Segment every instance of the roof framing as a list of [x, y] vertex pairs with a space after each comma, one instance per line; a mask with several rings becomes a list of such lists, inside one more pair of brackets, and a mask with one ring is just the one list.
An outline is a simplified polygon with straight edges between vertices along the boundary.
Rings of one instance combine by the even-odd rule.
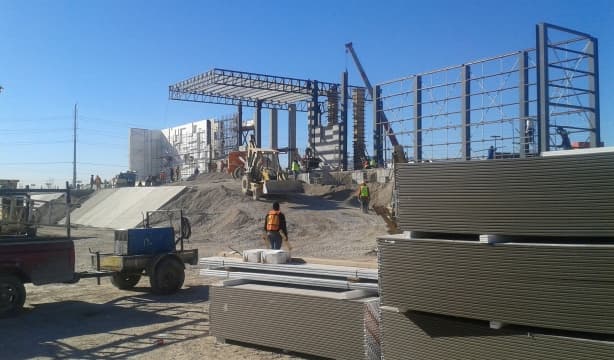
[[333, 92], [338, 93], [340, 89], [340, 84], [312, 80], [284, 77], [215, 68], [209, 71], [169, 86], [169, 99], [176, 100], [231, 105], [241, 105], [255, 108], [259, 102], [262, 108], [287, 109], [288, 105], [295, 104], [298, 111], [307, 111], [309, 101], [316, 97], [326, 96]]

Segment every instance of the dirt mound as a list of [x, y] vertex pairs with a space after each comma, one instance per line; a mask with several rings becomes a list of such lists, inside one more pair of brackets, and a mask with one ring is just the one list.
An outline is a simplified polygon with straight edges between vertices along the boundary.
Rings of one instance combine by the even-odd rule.
[[[242, 250], [263, 246], [262, 235], [265, 215], [270, 209], [273, 201], [280, 202], [282, 212], [286, 215], [290, 240], [294, 256], [353, 258], [371, 257], [376, 243], [376, 236], [386, 234], [386, 223], [373, 210], [368, 214], [362, 214], [355, 196], [357, 189], [357, 185], [314, 185], [304, 184], [304, 193], [255, 201], [241, 193], [240, 182], [219, 173], [201, 175], [193, 182], [182, 182], [190, 188], [164, 207], [170, 209], [182, 208], [192, 224], [192, 244], [199, 247], [201, 256], [208, 256], [232, 249]], [[390, 203], [391, 185], [370, 184], [372, 191], [373, 204]]]

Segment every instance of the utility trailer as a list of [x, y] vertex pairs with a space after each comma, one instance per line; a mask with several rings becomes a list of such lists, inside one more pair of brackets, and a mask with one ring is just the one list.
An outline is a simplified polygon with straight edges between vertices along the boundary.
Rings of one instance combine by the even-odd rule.
[[[170, 294], [180, 289], [185, 279], [185, 263], [196, 265], [198, 258], [198, 249], [188, 250], [184, 249], [184, 239], [190, 238], [191, 232], [190, 225], [182, 210], [175, 210], [148, 212], [142, 229], [116, 230], [116, 250], [110, 254], [92, 253], [93, 270], [75, 273], [75, 252], [70, 230], [70, 216], [71, 200], [68, 183], [65, 190], [0, 189], [0, 198], [11, 198], [27, 196], [32, 193], [65, 192], [67, 210], [66, 221], [66, 236], [57, 237], [34, 236], [28, 231], [24, 231], [27, 227], [15, 227], [10, 223], [12, 229], [16, 229], [13, 234], [3, 234], [0, 238], [0, 317], [16, 313], [22, 309], [26, 298], [25, 282], [40, 285], [54, 283], [75, 283], [84, 278], [97, 278], [100, 285], [100, 277], [111, 277], [112, 284], [121, 289], [129, 289], [135, 286], [143, 275], [150, 277], [151, 291], [160, 294]], [[151, 228], [150, 223], [150, 214], [156, 213], [179, 214], [179, 234], [175, 236], [174, 227]], [[24, 210], [23, 216], [29, 216]]]
[[[158, 294], [168, 294], [176, 292], [182, 287], [185, 277], [185, 264], [196, 265], [198, 260], [198, 249], [184, 249], [184, 240], [189, 238], [191, 234], [190, 225], [182, 210], [159, 210], [155, 211], [148, 211], [144, 220], [144, 227], [124, 230], [115, 230], [115, 251], [111, 253], [105, 253], [95, 252], [91, 253], [93, 270], [80, 274], [80, 278], [91, 277], [97, 277], [100, 284], [99, 277], [110, 276], [112, 284], [117, 288], [125, 290], [133, 288], [140, 280], [142, 276], [148, 276], [152, 292]], [[152, 214], [167, 214], [171, 223], [169, 227], [151, 227], [151, 218]], [[175, 235], [171, 214], [179, 214], [179, 236]]]

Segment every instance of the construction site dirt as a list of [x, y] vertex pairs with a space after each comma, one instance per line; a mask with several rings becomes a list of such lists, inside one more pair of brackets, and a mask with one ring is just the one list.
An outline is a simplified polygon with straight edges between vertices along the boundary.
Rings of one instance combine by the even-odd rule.
[[[303, 358], [297, 354], [286, 353], [279, 349], [267, 349], [230, 343], [219, 345], [209, 333], [208, 312], [209, 285], [217, 279], [200, 277], [197, 266], [186, 270], [186, 280], [183, 289], [176, 294], [165, 296], [150, 294], [148, 279], [144, 277], [133, 291], [119, 290], [112, 286], [108, 278], [102, 278], [99, 286], [94, 279], [84, 279], [77, 283], [39, 286], [27, 285], [28, 297], [24, 311], [15, 317], [0, 319], [2, 330], [0, 353], [3, 359], [30, 359], [71, 358], [90, 359], [109, 358], [186, 359], [280, 359]], [[353, 260], [376, 265], [376, 236], [388, 233], [386, 221], [372, 210], [363, 215], [355, 198], [356, 185], [304, 185], [304, 191], [299, 194], [255, 201], [241, 193], [241, 183], [225, 173], [200, 174], [196, 180], [180, 182], [189, 189], [164, 206], [168, 209], [182, 208], [192, 224], [192, 236], [186, 244], [187, 248], [198, 248], [201, 257], [265, 246], [261, 237], [265, 216], [273, 201], [278, 201], [287, 218], [289, 238], [293, 257], [310, 257]], [[113, 229], [78, 227], [72, 229], [76, 253], [76, 272], [91, 269], [90, 251], [113, 252]], [[371, 184], [373, 205], [386, 206], [390, 203], [391, 184]], [[63, 232], [60, 227], [45, 231]]]

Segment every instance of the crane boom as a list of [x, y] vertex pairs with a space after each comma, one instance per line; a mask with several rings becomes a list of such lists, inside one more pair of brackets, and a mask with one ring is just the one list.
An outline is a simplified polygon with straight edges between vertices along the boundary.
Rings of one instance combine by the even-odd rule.
[[[363, 68], [353, 47], [352, 42], [350, 42], [345, 44], [346, 49], [351, 55], [356, 66], [369, 93], [373, 100], [373, 88]], [[382, 112], [381, 115], [382, 125], [385, 131], [388, 136], [393, 147], [400, 145], [392, 129], [384, 112]]]

